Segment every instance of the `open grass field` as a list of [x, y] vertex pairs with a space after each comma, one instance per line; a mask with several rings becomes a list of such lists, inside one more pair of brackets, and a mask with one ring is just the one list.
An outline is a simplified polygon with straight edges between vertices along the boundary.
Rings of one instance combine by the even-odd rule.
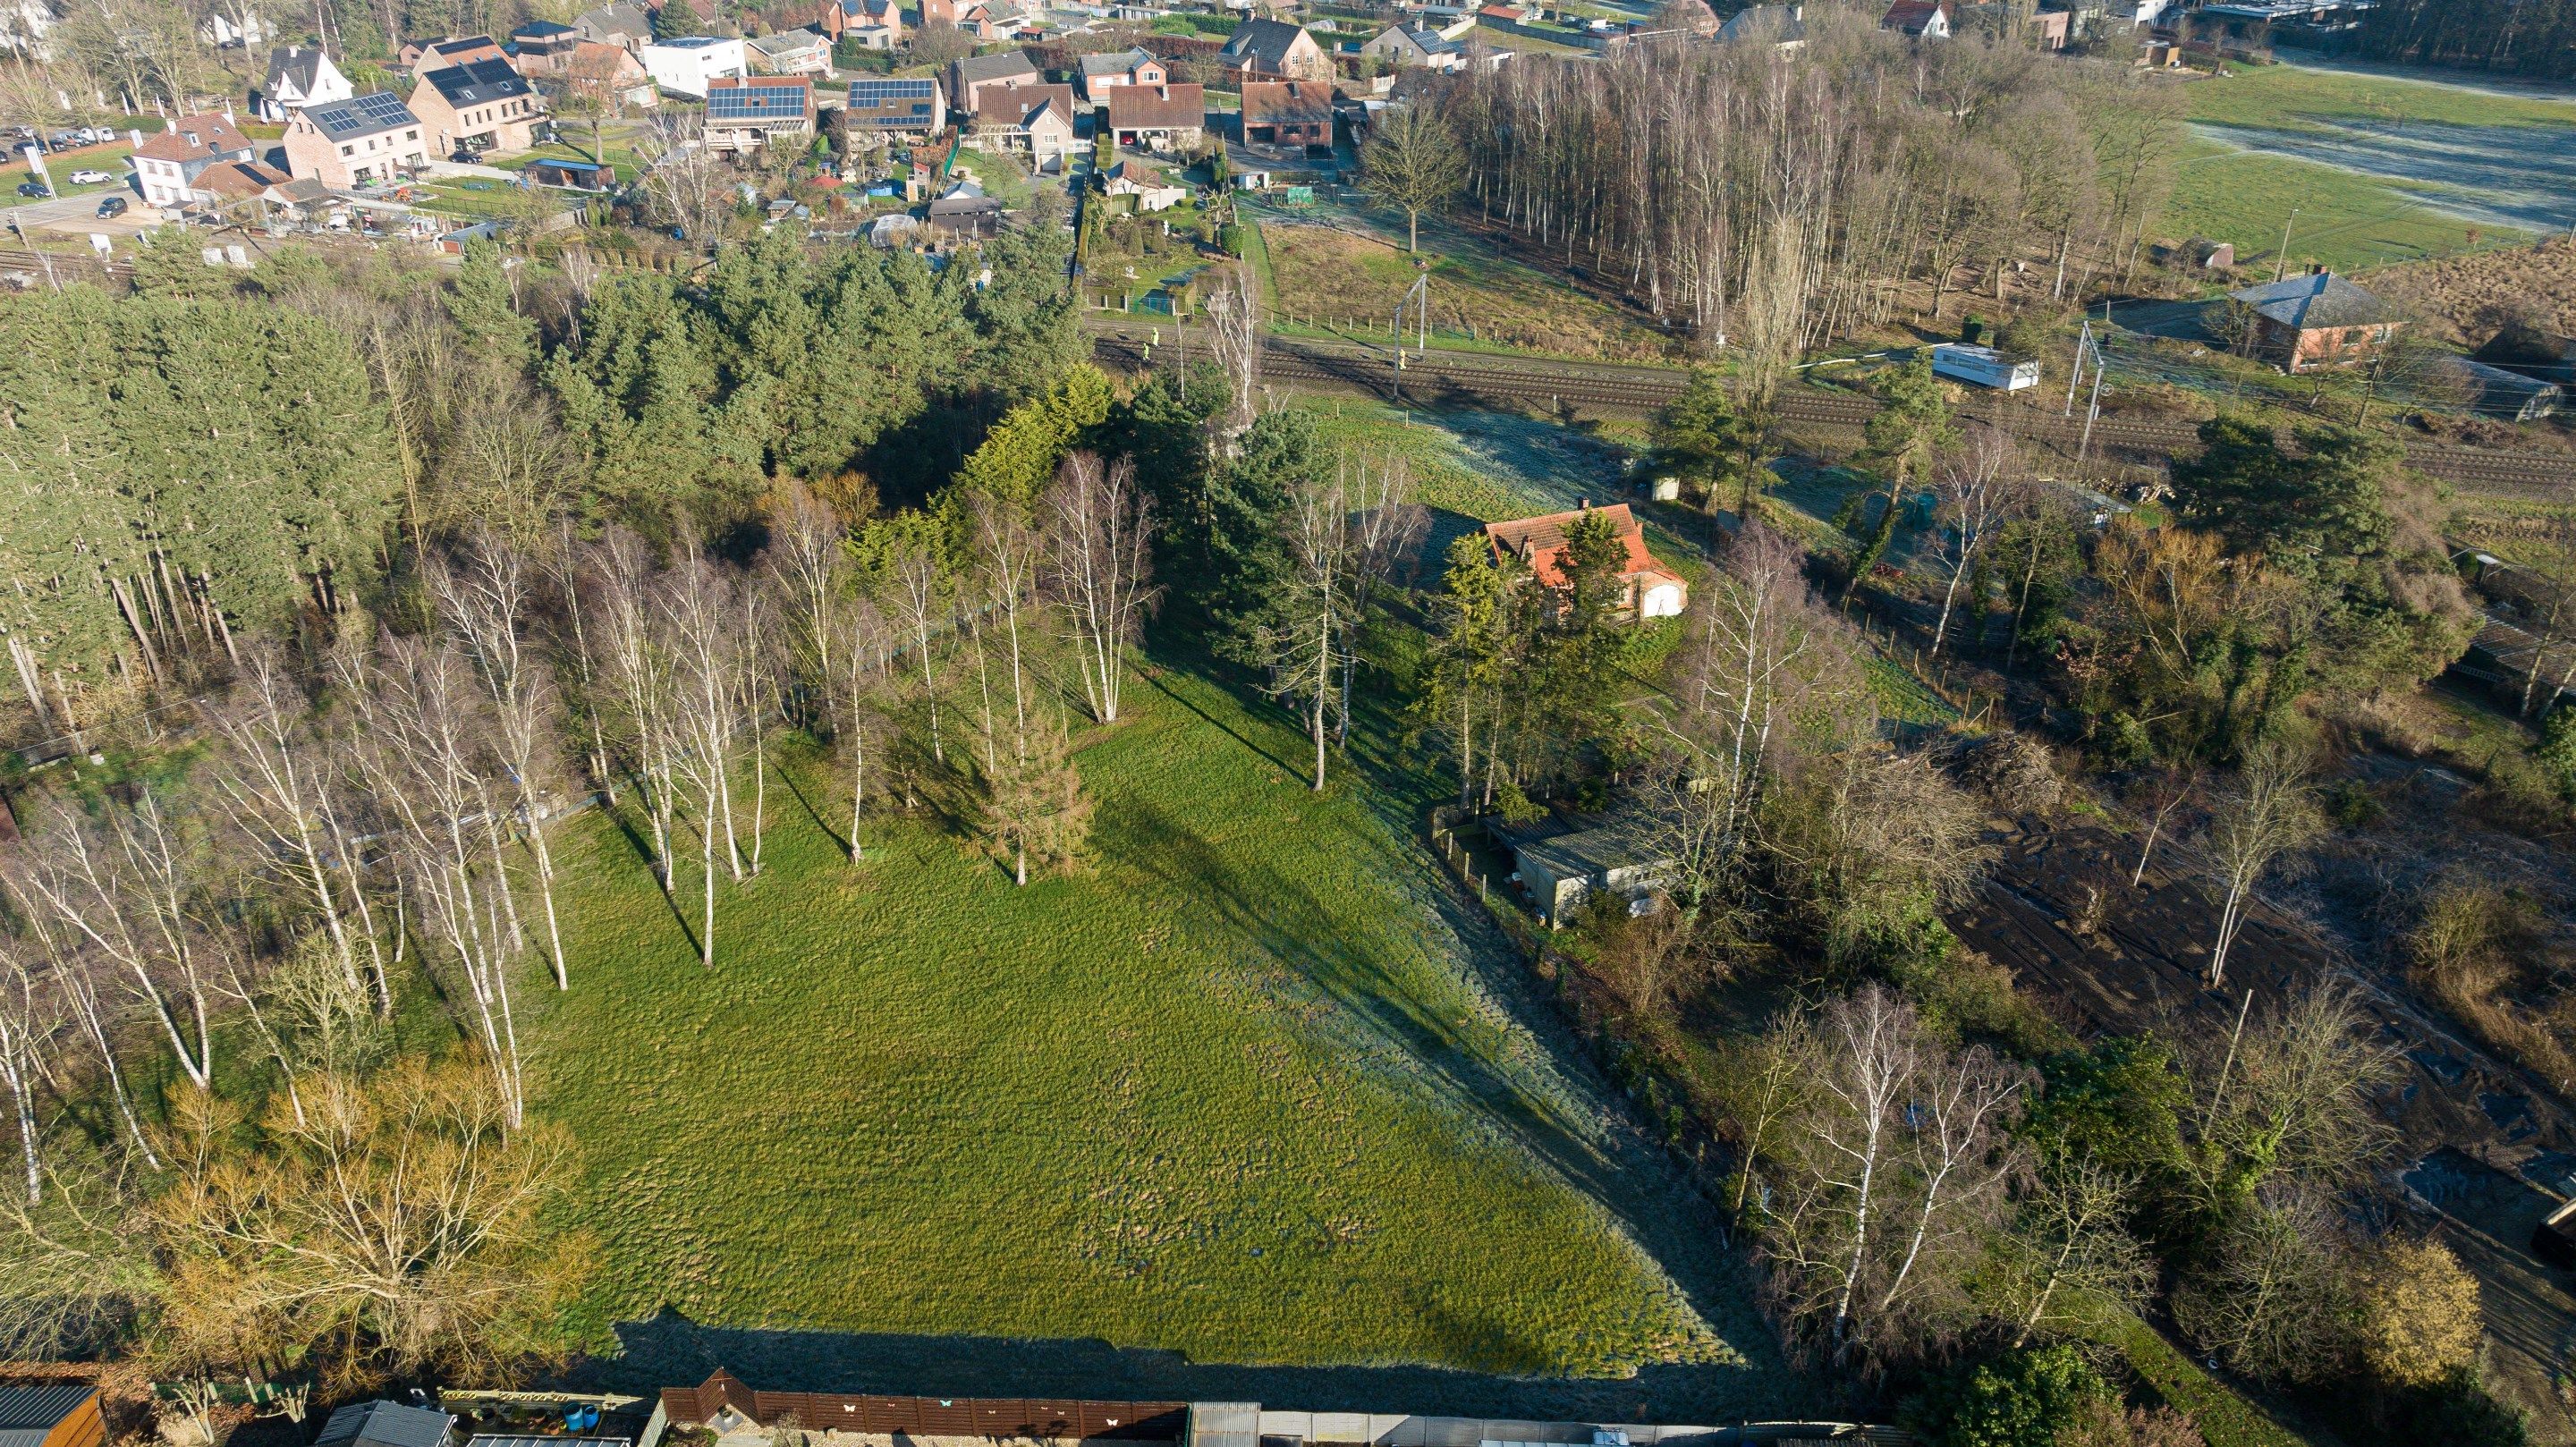
[[1653, 1162], [1490, 991], [1477, 954], [1497, 947], [1443, 904], [1432, 862], [1389, 821], [1410, 811], [1348, 772], [1322, 796], [1297, 784], [1298, 737], [1195, 674], [1168, 669], [1131, 687], [1133, 717], [1091, 739], [1077, 757], [1098, 810], [1090, 872], [1021, 889], [954, 835], [925, 822], [871, 822], [868, 865], [854, 871], [798, 793], [837, 820], [836, 786], [810, 767], [774, 790], [766, 872], [719, 906], [717, 969], [706, 973], [625, 835], [596, 817], [565, 837], [581, 884], [565, 902], [576, 940], [572, 992], [531, 1006], [542, 1112], [574, 1127], [588, 1151], [577, 1220], [599, 1238], [602, 1274], [587, 1304], [594, 1331], [671, 1306], [695, 1322], [948, 1337], [1074, 1338], [1175, 1349], [1201, 1362], [1426, 1364], [1512, 1373], [1621, 1375], [1657, 1363], [1699, 1363], [1703, 1410], [1761, 1410], [1787, 1391], [1718, 1252], [1661, 1185]]
[[2187, 87], [2193, 142], [2181, 164], [2168, 225], [2173, 232], [2236, 242], [2241, 260], [2274, 255], [2288, 211], [2299, 208], [2291, 258], [2354, 270], [2519, 238], [2576, 223], [2576, 103], [2496, 94], [2454, 86], [2281, 65], [2237, 68], [2228, 78], [2195, 80]]
[[[1561, 280], [1493, 253], [1490, 247], [1447, 232], [1431, 218], [1424, 218], [1424, 249], [1417, 257], [1403, 250], [1403, 217], [1396, 213], [1391, 240], [1335, 226], [1262, 218], [1274, 324], [1385, 340], [1396, 306], [1418, 274], [1417, 261], [1429, 263], [1432, 344], [1529, 350], [1585, 358], [1648, 359], [1665, 355], [1667, 340], [1616, 309], [1565, 285]], [[1417, 334], [1408, 319], [1407, 338]]]

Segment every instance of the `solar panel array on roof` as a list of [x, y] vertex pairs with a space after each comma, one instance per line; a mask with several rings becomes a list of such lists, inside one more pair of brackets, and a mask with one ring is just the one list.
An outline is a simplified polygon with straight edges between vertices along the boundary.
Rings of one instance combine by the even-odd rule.
[[710, 121], [737, 120], [761, 120], [792, 116], [802, 119], [810, 92], [805, 86], [745, 84], [740, 86], [711, 89], [707, 101], [706, 119]]
[[389, 92], [377, 92], [322, 106], [309, 107], [302, 113], [327, 136], [336, 140], [419, 123], [399, 97]]
[[505, 60], [483, 60], [428, 72], [422, 77], [453, 105], [463, 106], [530, 94], [530, 87]]
[[909, 79], [863, 80], [850, 82], [849, 103], [856, 107], [872, 107], [894, 101], [927, 100], [934, 93], [936, 82], [925, 78]]

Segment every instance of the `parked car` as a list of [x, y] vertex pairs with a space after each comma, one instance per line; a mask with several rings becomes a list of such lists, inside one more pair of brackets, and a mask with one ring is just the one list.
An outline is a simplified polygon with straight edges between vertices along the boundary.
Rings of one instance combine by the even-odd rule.
[[96, 214], [99, 218], [109, 218], [123, 215], [128, 209], [127, 199], [121, 196], [108, 196], [100, 201]]
[[16, 190], [21, 197], [50, 198], [53, 194], [50, 188], [43, 183], [31, 180], [20, 184]]
[[110, 173], [95, 169], [82, 169], [72, 172], [69, 178], [70, 184], [85, 185], [107, 184], [115, 179]]
[[478, 159], [477, 153], [460, 145], [448, 158], [451, 162], [461, 164], [474, 164]]
[[48, 149], [57, 151], [69, 148], [75, 142], [70, 132], [56, 132], [47, 137], [47, 145]]

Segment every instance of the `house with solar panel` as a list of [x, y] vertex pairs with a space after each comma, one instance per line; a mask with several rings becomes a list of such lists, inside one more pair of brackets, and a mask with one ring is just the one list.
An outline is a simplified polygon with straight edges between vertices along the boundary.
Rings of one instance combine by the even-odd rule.
[[757, 150], [779, 138], [794, 140], [812, 135], [815, 127], [815, 101], [809, 77], [752, 77], [711, 79], [702, 131], [708, 147], [743, 152]]
[[1072, 87], [1064, 84], [987, 84], [979, 86], [966, 143], [982, 151], [1025, 155], [1039, 172], [1059, 170], [1076, 149]]
[[946, 104], [940, 83], [933, 78], [858, 79], [850, 83], [844, 117], [846, 133], [854, 137], [870, 134], [924, 137], [943, 131], [947, 124]]
[[534, 127], [546, 114], [544, 102], [527, 79], [505, 60], [483, 60], [422, 72], [407, 105], [434, 139], [434, 155], [472, 157], [516, 153], [532, 145]]
[[335, 190], [396, 180], [428, 162], [431, 142], [421, 121], [391, 92], [378, 92], [324, 105], [307, 106], [290, 117], [283, 143], [292, 177], [314, 179]]

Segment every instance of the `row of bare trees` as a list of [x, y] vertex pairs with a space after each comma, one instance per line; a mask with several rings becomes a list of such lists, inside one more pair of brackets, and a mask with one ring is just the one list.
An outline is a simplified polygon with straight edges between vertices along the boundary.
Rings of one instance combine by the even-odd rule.
[[[130, 1017], [145, 1021], [193, 1092], [212, 1089], [221, 1021], [244, 1009], [272, 1052], [258, 1002], [265, 973], [299, 950], [319, 951], [347, 989], [389, 1017], [412, 969], [428, 971], [487, 1066], [513, 1129], [527, 1101], [517, 990], [532, 966], [563, 991], [574, 984], [560, 865], [547, 827], [592, 797], [629, 801], [655, 881], [678, 909], [694, 864], [695, 946], [703, 967], [716, 964], [719, 892], [761, 872], [776, 729], [793, 724], [835, 744], [848, 771], [848, 857], [860, 865], [869, 804], [895, 778], [905, 808], [941, 792], [1020, 883], [1079, 856], [1089, 811], [1069, 758], [1073, 714], [1114, 724], [1141, 625], [1153, 605], [1150, 507], [1128, 464], [1075, 453], [1032, 508], [978, 498], [962, 539], [920, 516], [854, 540], [831, 509], [791, 486], [771, 511], [769, 548], [748, 568], [685, 544], [665, 558], [627, 529], [579, 542], [563, 527], [534, 549], [487, 529], [424, 564], [425, 627], [340, 645], [310, 671], [267, 644], [247, 643], [230, 693], [204, 711], [209, 754], [179, 775], [29, 807], [29, 841], [0, 872], [22, 927], [0, 946], [0, 1084], [16, 1103], [30, 1195], [42, 1193], [36, 1101], [42, 1078], [95, 1071], [138, 1158], [159, 1167], [116, 1051]], [[941, 732], [963, 716], [972, 738], [961, 752]]]
[[1708, 346], [1723, 339], [1747, 348], [1762, 379], [1822, 340], [1888, 321], [1910, 285], [1927, 288], [1932, 313], [1961, 284], [2001, 289], [2014, 268], [2037, 263], [2051, 299], [2080, 294], [2096, 276], [2131, 268], [2161, 206], [2180, 132], [2177, 92], [2116, 64], [2067, 61], [1976, 38], [1917, 48], [1876, 30], [1876, 14], [1817, 5], [1806, 16], [1807, 43], [1785, 55], [1766, 45], [1642, 44], [1593, 60], [1476, 68], [1449, 83], [1437, 105], [1468, 161], [1465, 201], [1483, 216], [1686, 326]]

